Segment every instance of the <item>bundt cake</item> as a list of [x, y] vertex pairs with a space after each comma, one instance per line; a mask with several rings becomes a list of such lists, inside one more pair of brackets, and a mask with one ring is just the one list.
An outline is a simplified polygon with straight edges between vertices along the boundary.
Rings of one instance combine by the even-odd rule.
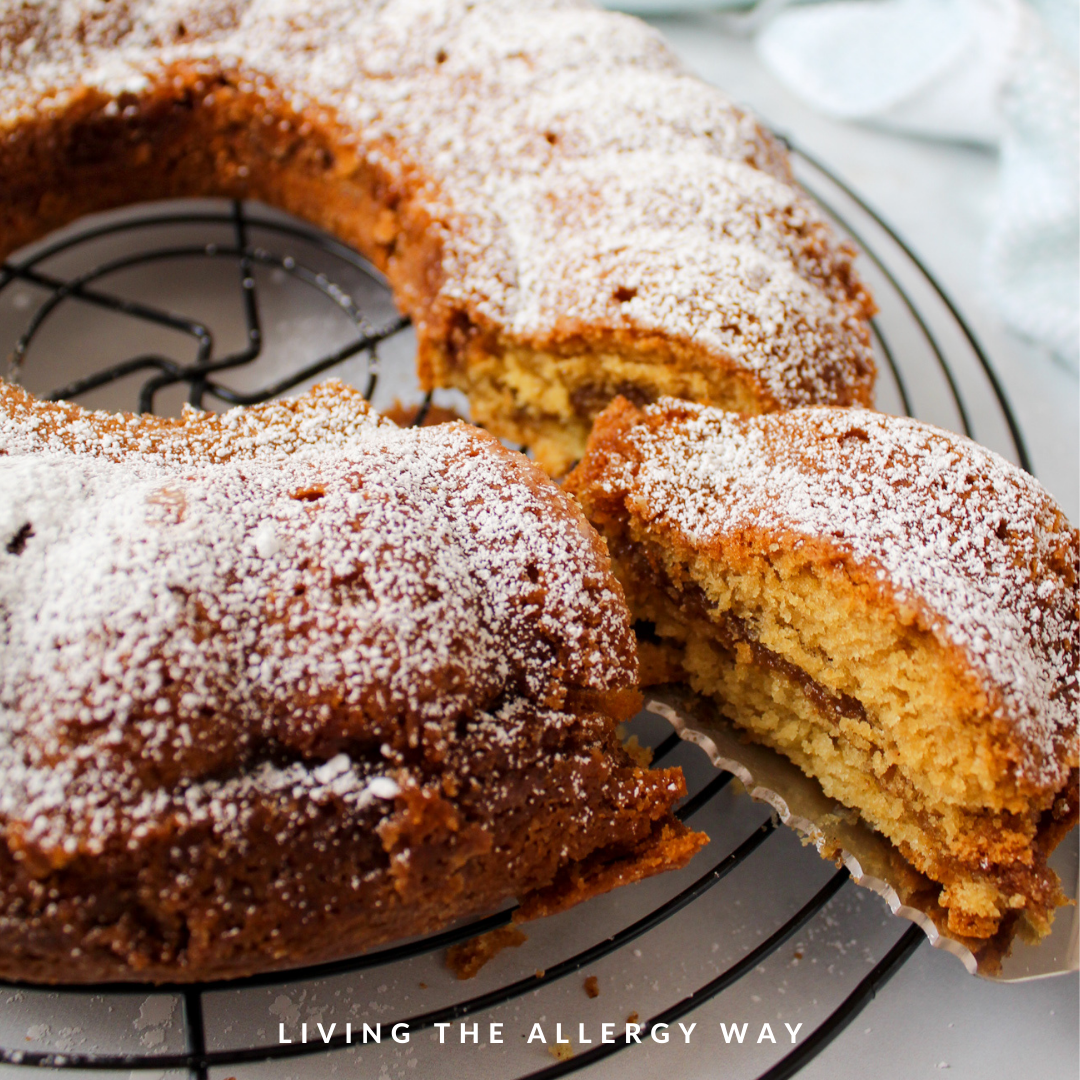
[[669, 812], [685, 788], [679, 770], [642, 770], [621, 750], [614, 725], [638, 706], [634, 644], [625, 605], [602, 544], [575, 504], [529, 460], [462, 422], [406, 431], [372, 413], [357, 392], [332, 383], [296, 399], [215, 416], [190, 410], [178, 419], [94, 413], [66, 403], [44, 404], [0, 380], [0, 978], [46, 982], [207, 980], [341, 957], [521, 898], [523, 915], [548, 913], [627, 881], [686, 862], [704, 841]]
[[1077, 532], [1034, 478], [974, 443], [920, 422], [857, 409], [809, 408], [750, 418], [668, 399], [640, 410], [619, 399], [598, 419], [585, 457], [566, 482], [605, 537], [641, 635], [652, 678], [685, 678], [754, 739], [780, 751], [819, 781], [826, 794], [855, 809], [937, 887], [937, 919], [952, 935], [979, 945], [1017, 928], [1043, 935], [1064, 893], [1046, 858], [1077, 818], [1080, 545]]
[[53, 0], [46, 4], [0, 0], [0, 255], [86, 213], [145, 199], [213, 195], [259, 199], [316, 223], [355, 246], [385, 272], [400, 306], [415, 321], [423, 386], [454, 386], [469, 394], [473, 419], [498, 435], [532, 447], [542, 466], [559, 475], [580, 456], [593, 417], [618, 392], [641, 404], [666, 394], [754, 413], [807, 404], [870, 404], [874, 374], [867, 322], [873, 303], [852, 269], [853, 255], [793, 182], [784, 150], [749, 116], [685, 70], [655, 32], [636, 20], [571, 0], [308, 0]]

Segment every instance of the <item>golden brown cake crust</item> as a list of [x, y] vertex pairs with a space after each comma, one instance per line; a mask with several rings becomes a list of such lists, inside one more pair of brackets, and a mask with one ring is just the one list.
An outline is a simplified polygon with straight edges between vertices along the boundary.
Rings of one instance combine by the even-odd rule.
[[793, 545], [805, 551], [808, 562], [842, 562], [848, 575], [959, 653], [986, 695], [988, 716], [1008, 720], [1019, 779], [1038, 789], [1058, 789], [1076, 763], [1080, 667], [1080, 539], [1053, 500], [1031, 476], [969, 440], [916, 421], [862, 410], [800, 409], [764, 417], [739, 417], [687, 403], [667, 401], [641, 411], [624, 401], [614, 403], [595, 430], [588, 458], [566, 483], [594, 520], [637, 518], [665, 542], [733, 561]]
[[189, 411], [178, 420], [87, 412], [73, 405], [38, 403], [18, 388], [0, 385], [0, 977], [38, 981], [185, 980], [227, 977], [341, 956], [554, 887], [570, 867], [602, 889], [684, 861], [702, 843], [669, 815], [684, 786], [679, 772], [636, 769], [617, 743], [615, 722], [634, 710], [634, 647], [622, 597], [601, 542], [575, 505], [529, 461], [464, 423], [403, 431], [372, 413], [356, 391], [330, 383], [298, 399], [215, 416]]
[[1064, 896], [1045, 859], [1076, 815], [1080, 544], [1077, 532], [1034, 478], [972, 442], [916, 421], [855, 409], [800, 409], [764, 417], [741, 417], [686, 403], [664, 401], [641, 410], [618, 400], [598, 420], [585, 458], [565, 483], [606, 537], [633, 613], [657, 636], [647, 641], [651, 669], [682, 669], [697, 689], [717, 695], [721, 710], [820, 780], [828, 794], [854, 805], [939, 887], [952, 932], [987, 939], [1020, 913], [1039, 934]]
[[873, 303], [852, 269], [854, 251], [840, 242], [792, 180], [784, 152], [752, 118], [685, 71], [655, 33], [635, 20], [562, 0], [430, 0], [426, 3], [264, 0], [111, 0], [58, 0], [45, 6], [0, 0], [0, 189], [0, 251], [5, 253], [84, 213], [140, 200], [189, 194], [258, 198], [306, 218], [353, 243], [387, 273], [399, 304], [415, 321], [424, 385], [455, 385], [471, 393], [474, 415], [501, 435], [537, 443], [552, 469], [571, 462], [594, 414], [619, 390], [637, 389], [648, 400], [666, 392], [754, 412], [809, 403], [870, 404], [874, 374], [867, 322]]

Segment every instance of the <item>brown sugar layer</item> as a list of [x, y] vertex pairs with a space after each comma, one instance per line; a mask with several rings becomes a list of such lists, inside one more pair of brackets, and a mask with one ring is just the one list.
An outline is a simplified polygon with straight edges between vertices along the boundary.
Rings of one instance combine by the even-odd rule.
[[178, 420], [92, 413], [68, 404], [45, 404], [0, 381], [0, 977], [35, 981], [186, 980], [227, 977], [346, 955], [520, 898], [547, 911], [686, 861], [704, 841], [670, 816], [684, 786], [679, 770], [641, 770], [620, 747], [614, 727], [636, 708], [634, 644], [623, 599], [603, 546], [574, 503], [525, 458], [464, 423], [404, 430], [372, 413], [356, 391], [330, 383], [297, 399], [214, 416], [189, 410]]
[[642, 409], [618, 400], [598, 420], [586, 457], [566, 482], [605, 537], [635, 618], [642, 622], [648, 679], [683, 675], [756, 739], [781, 751], [894, 843], [916, 869], [937, 883], [951, 933], [987, 939], [1018, 917], [1041, 935], [1064, 896], [1045, 859], [1077, 816], [1077, 674], [1080, 645], [1077, 533], [1034, 479], [982, 447], [921, 423], [860, 410], [804, 409], [763, 417], [740, 417], [670, 400]]
[[580, 456], [593, 418], [618, 392], [643, 403], [668, 394], [753, 413], [811, 403], [870, 404], [874, 375], [868, 327], [873, 302], [852, 269], [854, 251], [839, 240], [792, 179], [784, 150], [748, 115], [685, 70], [655, 32], [636, 20], [569, 0], [415, 0], [392, 2], [257, 0], [58, 0], [45, 6], [0, 0], [0, 253], [5, 254], [84, 213], [147, 199], [210, 194], [259, 199], [308, 219], [357, 247], [387, 274], [399, 305], [415, 321], [422, 384], [459, 387], [469, 395], [474, 418], [500, 436], [531, 445], [548, 471], [561, 473]]

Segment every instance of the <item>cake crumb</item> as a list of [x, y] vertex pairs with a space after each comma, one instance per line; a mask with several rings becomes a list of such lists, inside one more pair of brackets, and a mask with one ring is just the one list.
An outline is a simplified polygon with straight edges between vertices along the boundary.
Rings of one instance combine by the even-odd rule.
[[644, 768], [650, 768], [653, 758], [653, 749], [641, 745], [636, 734], [623, 742], [623, 748], [637, 766]]
[[552, 1045], [547, 1048], [548, 1052], [558, 1061], [563, 1062], [570, 1060], [574, 1054], [572, 1044], [565, 1042]]
[[599, 996], [600, 992], [597, 976], [590, 976], [585, 979], [583, 984], [585, 992], [589, 998], [595, 998]]
[[[414, 426], [423, 406], [415, 404], [407, 405], [402, 403], [399, 399], [395, 399], [393, 404], [387, 409], [383, 411], [382, 415], [391, 420], [399, 427], [406, 428]], [[424, 427], [465, 420], [462, 416], [453, 409], [434, 404], [430, 404], [424, 411], [420, 423]]]
[[639, 1022], [639, 1014], [636, 1010], [627, 1016], [626, 1023], [629, 1024], [633, 1024]]
[[472, 978], [481, 970], [483, 966], [505, 948], [518, 947], [528, 940], [525, 933], [513, 926], [504, 926], [449, 948], [446, 954], [446, 965], [461, 980]]

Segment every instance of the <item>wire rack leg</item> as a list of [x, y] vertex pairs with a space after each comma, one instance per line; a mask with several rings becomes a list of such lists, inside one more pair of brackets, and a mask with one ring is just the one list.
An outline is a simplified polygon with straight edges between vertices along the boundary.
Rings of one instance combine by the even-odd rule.
[[208, 1072], [205, 1060], [206, 1050], [205, 1033], [201, 992], [196, 989], [187, 989], [183, 995], [183, 1011], [187, 1050], [192, 1059], [190, 1069], [192, 1080], [207, 1080]]

